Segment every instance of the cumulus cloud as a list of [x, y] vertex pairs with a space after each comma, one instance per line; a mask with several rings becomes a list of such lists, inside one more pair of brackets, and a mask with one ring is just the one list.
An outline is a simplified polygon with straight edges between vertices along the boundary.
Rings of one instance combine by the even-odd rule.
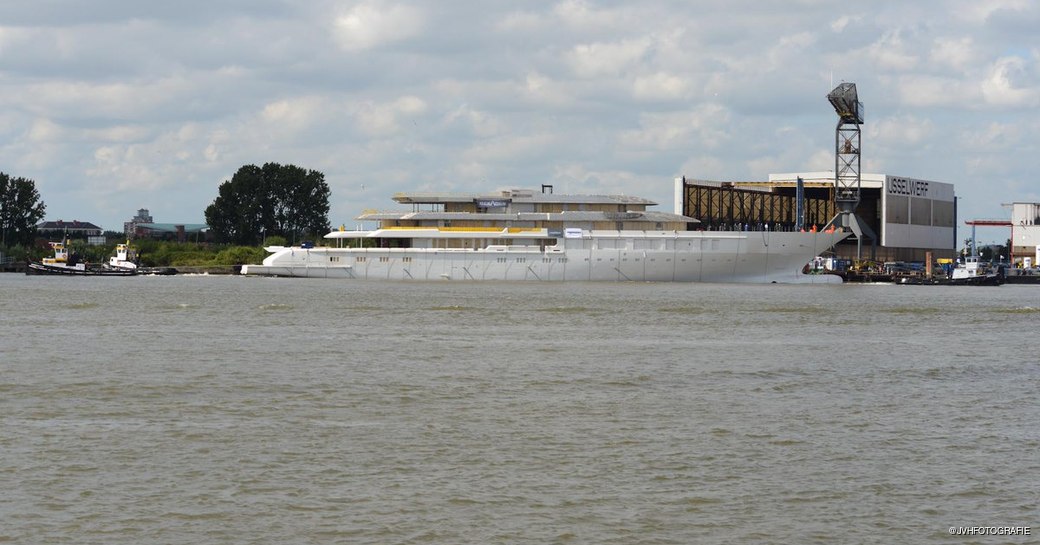
[[969, 70], [979, 57], [974, 39], [970, 36], [956, 37], [944, 37], [935, 38], [929, 55], [931, 63], [944, 65], [959, 71]]
[[652, 150], [663, 150], [680, 148], [693, 149], [711, 149], [724, 146], [731, 141], [732, 135], [729, 131], [732, 127], [730, 110], [715, 104], [707, 104], [692, 111], [684, 112], [646, 113], [640, 117], [640, 128], [620, 133], [619, 138], [622, 146]]
[[672, 176], [765, 180], [770, 172], [833, 169], [833, 113], [823, 97], [840, 80], [857, 82], [867, 109], [867, 163], [957, 184], [959, 194], [982, 200], [992, 196], [945, 158], [977, 156], [980, 170], [993, 163], [1007, 180], [1029, 178], [1040, 124], [1021, 114], [1040, 105], [1040, 58], [1033, 37], [1040, 7], [1028, 0], [889, 3], [874, 9], [804, 1], [780, 6], [744, 1], [606, 3], [589, 0], [548, 0], [511, 5], [400, 0], [323, 0], [296, 4], [275, 0], [191, 0], [178, 4], [107, 0], [101, 3], [7, 3], [0, 7], [0, 101], [0, 165], [37, 181], [50, 213], [117, 226], [149, 201], [157, 217], [199, 222], [218, 185], [243, 165], [275, 161], [323, 170], [333, 190], [333, 222], [344, 222], [361, 208], [385, 208], [391, 192], [410, 189], [486, 190], [488, 186], [534, 186], [545, 181], [583, 191], [614, 191], [670, 198]]
[[43, 143], [55, 141], [63, 135], [64, 131], [62, 127], [48, 119], [36, 119], [33, 123], [27, 134], [28, 140], [34, 143]]
[[896, 147], [902, 146], [913, 147], [921, 147], [930, 140], [937, 137], [934, 132], [934, 125], [931, 120], [911, 115], [896, 117], [883, 117], [866, 126], [865, 134], [870, 140], [882, 142], [887, 146]]
[[633, 86], [633, 95], [636, 99], [644, 101], [657, 101], [681, 99], [688, 94], [690, 85], [684, 78], [676, 75], [662, 72], [636, 77]]
[[405, 96], [390, 102], [377, 102], [371, 101], [358, 105], [354, 110], [353, 114], [362, 131], [372, 136], [384, 136], [398, 132], [401, 128], [402, 120], [421, 114], [426, 111], [426, 104], [422, 99], [412, 96]]
[[992, 153], [1015, 146], [1019, 141], [1024, 132], [1021, 126], [1010, 123], [992, 122], [987, 125], [970, 130], [960, 131], [957, 136], [964, 147], [986, 153]]
[[649, 40], [642, 38], [612, 43], [596, 43], [576, 45], [568, 55], [569, 64], [579, 77], [590, 78], [600, 76], [614, 76], [619, 75], [639, 63], [645, 56], [650, 44]]
[[976, 82], [961, 78], [920, 75], [915, 74], [896, 77], [890, 80], [899, 102], [909, 108], [924, 108], [928, 109], [941, 108], [975, 108], [980, 98], [980, 93]]
[[506, 32], [537, 32], [544, 23], [545, 19], [537, 13], [526, 11], [515, 11], [507, 14], [498, 21], [496, 25], [496, 30]]
[[418, 34], [423, 27], [424, 19], [420, 10], [408, 5], [377, 2], [367, 2], [353, 6], [337, 17], [333, 23], [334, 35], [340, 46], [349, 51], [360, 51], [407, 39]]
[[839, 33], [843, 31], [854, 19], [854, 18], [847, 15], [843, 15], [838, 18], [834, 20], [830, 23], [830, 27], [833, 32]]
[[[1021, 107], [1036, 107], [1040, 101], [1040, 87], [1036, 84], [1040, 83], [1034, 74], [1030, 77], [1026, 60], [1019, 57], [1005, 57], [996, 60], [990, 68], [989, 76], [982, 82], [982, 94], [988, 103], [1000, 106]], [[1035, 74], [1036, 69], [1035, 64], [1033, 68]]]
[[919, 55], [906, 44], [900, 32], [894, 31], [883, 34], [877, 41], [867, 48], [867, 53], [869, 60], [881, 70], [900, 72], [907, 72], [915, 69], [919, 61]]
[[617, 10], [598, 9], [586, 0], [564, 0], [556, 5], [553, 11], [554, 15], [569, 26], [585, 29], [604, 28], [611, 28], [620, 24], [622, 20], [622, 14]]
[[992, 0], [984, 2], [979, 2], [968, 0], [960, 0], [955, 7], [948, 11], [956, 17], [977, 24], [984, 23], [995, 13], [1006, 11], [1018, 12], [1026, 10], [1036, 5], [1029, 0]]
[[465, 104], [464, 104], [445, 115], [444, 120], [447, 125], [459, 125], [464, 126], [469, 133], [477, 137], [485, 138], [494, 136], [502, 133], [505, 128], [503, 122], [495, 116], [483, 111], [476, 110]]

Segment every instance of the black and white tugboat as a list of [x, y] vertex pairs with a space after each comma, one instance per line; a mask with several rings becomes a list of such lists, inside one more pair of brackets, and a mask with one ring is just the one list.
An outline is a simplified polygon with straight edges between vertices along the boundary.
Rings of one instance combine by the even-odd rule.
[[136, 269], [109, 266], [104, 264], [89, 264], [81, 261], [76, 253], [69, 254], [68, 240], [64, 238], [62, 242], [49, 242], [54, 252], [54, 257], [45, 258], [38, 262], [33, 261], [29, 263], [26, 269], [26, 275], [61, 275], [84, 276], [133, 276], [137, 274]]
[[124, 244], [117, 244], [114, 256], [110, 257], [108, 264], [108, 269], [123, 270], [130, 270], [142, 275], [174, 275], [178, 272], [175, 268], [169, 267], [144, 267], [139, 265], [139, 257], [136, 250], [132, 247], [129, 240]]
[[973, 256], [966, 256], [963, 263], [958, 263], [955, 268], [951, 271], [948, 283], [954, 285], [984, 285], [995, 286], [1004, 284], [1006, 280], [1005, 268], [1002, 265], [992, 266], [987, 263], [981, 262], [979, 256], [971, 255]]

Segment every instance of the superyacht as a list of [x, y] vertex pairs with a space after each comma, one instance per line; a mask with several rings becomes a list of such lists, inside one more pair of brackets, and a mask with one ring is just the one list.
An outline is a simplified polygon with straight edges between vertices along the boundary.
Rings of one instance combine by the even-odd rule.
[[802, 273], [808, 262], [850, 234], [842, 231], [818, 232], [755, 230], [711, 231], [697, 230], [698, 219], [678, 214], [647, 210], [658, 203], [640, 197], [621, 195], [554, 195], [548, 185], [541, 191], [515, 189], [485, 194], [397, 193], [393, 200], [412, 209], [398, 212], [366, 212], [355, 219], [377, 225], [373, 230], [347, 230], [343, 227], [326, 235], [327, 245], [272, 246], [264, 248], [271, 253], [260, 265], [242, 265], [242, 275], [394, 280], [526, 281], [601, 281], [799, 283], [826, 282], [826, 275], [809, 275]]

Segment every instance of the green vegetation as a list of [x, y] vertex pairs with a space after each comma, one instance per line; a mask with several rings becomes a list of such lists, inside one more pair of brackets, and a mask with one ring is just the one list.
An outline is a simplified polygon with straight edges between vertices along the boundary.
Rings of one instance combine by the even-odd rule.
[[[225, 266], [260, 263], [268, 254], [262, 247], [228, 245], [185, 243], [145, 240], [133, 241], [133, 247], [137, 250], [141, 265], [151, 267], [192, 267]], [[114, 245], [110, 245], [107, 256], [114, 252]]]
[[31, 245], [36, 232], [36, 225], [44, 216], [46, 207], [35, 187], [34, 181], [20, 177], [12, 178], [8, 174], [0, 172], [0, 247], [10, 249], [9, 246]]
[[[261, 167], [247, 165], [218, 187], [219, 196], [204, 212], [216, 243], [206, 242], [182, 243], [141, 239], [133, 241], [141, 265], [152, 267], [215, 267], [259, 263], [268, 255], [263, 246], [282, 246], [301, 243], [305, 240], [317, 240], [330, 230], [328, 217], [330, 190], [323, 173], [294, 166], [267, 162]], [[44, 240], [37, 240], [36, 226], [44, 217], [46, 208], [33, 181], [0, 172], [0, 254], [5, 260], [32, 261], [51, 256], [52, 252]], [[87, 262], [104, 263], [114, 254], [116, 242], [123, 242], [121, 233], [110, 231], [105, 233], [109, 245], [89, 246], [85, 241], [72, 240], [69, 248]]]
[[[169, 241], [139, 240], [132, 242], [132, 246], [138, 253], [140, 264], [147, 267], [217, 267], [247, 264], [259, 264], [269, 253], [260, 247], [256, 247], [198, 243], [181, 243]], [[71, 240], [70, 251], [77, 253], [83, 261], [94, 263], [104, 263], [115, 254], [116, 243], [96, 246], [87, 244], [81, 240]], [[51, 256], [52, 252], [49, 248], [39, 247], [27, 248], [20, 245], [8, 250], [5, 255], [17, 261], [38, 261], [42, 258]]]
[[305, 169], [292, 165], [266, 163], [261, 167], [247, 165], [240, 168], [232, 178], [219, 186], [217, 199], [205, 210], [206, 221], [217, 241], [245, 245], [261, 244], [265, 237], [281, 236], [295, 243], [319, 237], [330, 230], [328, 217], [330, 190], [321, 172]]

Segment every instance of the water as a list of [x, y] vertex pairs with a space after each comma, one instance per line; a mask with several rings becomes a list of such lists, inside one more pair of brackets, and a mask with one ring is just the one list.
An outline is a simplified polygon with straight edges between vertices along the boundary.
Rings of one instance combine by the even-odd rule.
[[1035, 346], [1040, 290], [1035, 287], [833, 286], [673, 284], [393, 283], [220, 277], [51, 278], [0, 274], [0, 543], [402, 543], [648, 543], [1028, 543], [1037, 536], [949, 537], [950, 526], [1032, 526], [1038, 522], [1040, 476], [1040, 367]]

